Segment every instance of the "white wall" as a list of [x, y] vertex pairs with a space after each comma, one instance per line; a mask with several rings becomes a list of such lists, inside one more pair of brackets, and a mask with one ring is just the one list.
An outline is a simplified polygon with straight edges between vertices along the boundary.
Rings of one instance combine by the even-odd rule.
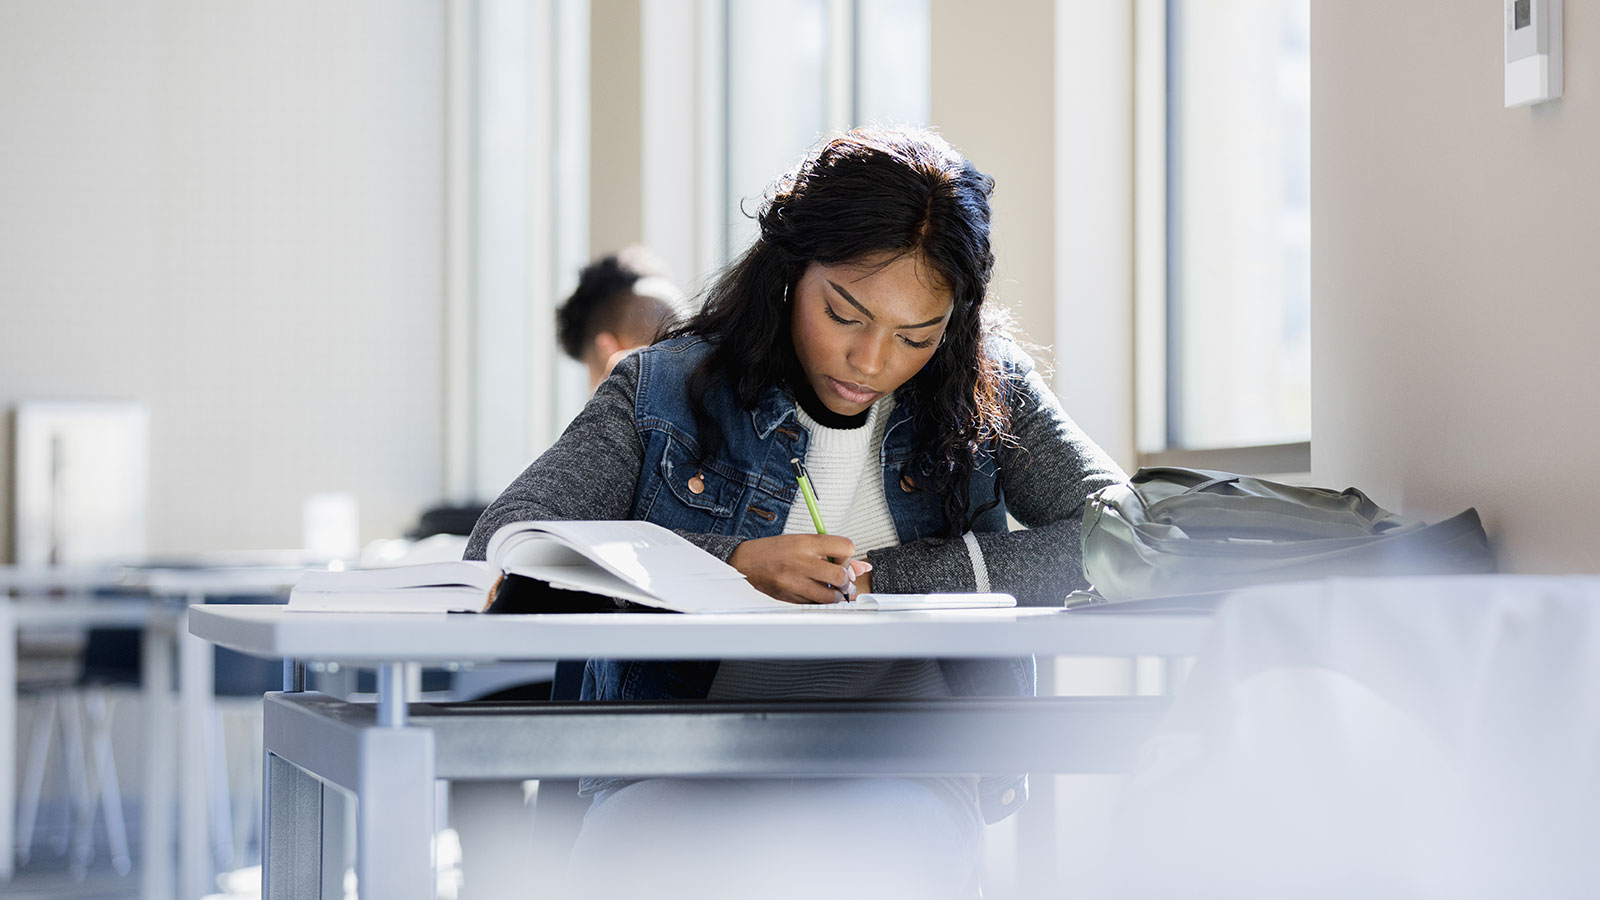
[[932, 4], [932, 123], [981, 170], [995, 177], [993, 244], [997, 262], [991, 296], [1014, 312], [1021, 335], [1042, 348], [1041, 361], [1056, 368], [1054, 383], [1069, 415], [1130, 471], [1134, 463], [1132, 330], [1133, 314], [1132, 60], [1133, 8], [1132, 0], [1116, 0], [1086, 8], [1072, 0], [1011, 0], [978, 8], [959, 0], [935, 0]]
[[641, 0], [598, 0], [591, 4], [590, 39], [590, 209], [589, 246], [596, 257], [642, 240], [643, 115], [642, 111]]
[[351, 490], [361, 502], [362, 539], [397, 533], [442, 492], [443, 8], [438, 3], [359, 0], [342, 3], [0, 0], [0, 381], [0, 404], [33, 397], [142, 398], [151, 408], [151, 552], [298, 546], [302, 498], [311, 491]]
[[1041, 355], [1045, 362], [1055, 361], [1054, 178], [1054, 66], [1055, 10], [1053, 0], [1016, 0], [977, 8], [956, 0], [936, 0], [932, 4], [931, 122], [979, 169], [995, 178], [992, 242], [997, 262], [990, 295], [1016, 313], [1020, 332], [1046, 349]]
[[1566, 96], [1560, 101], [1530, 109], [1504, 110], [1500, 5], [1439, 0], [1314, 3], [1312, 24], [1313, 320], [1313, 471], [1319, 484], [1363, 486], [1381, 503], [1433, 518], [1475, 505], [1484, 516], [1507, 571], [1600, 572], [1595, 510], [1600, 507], [1600, 255], [1600, 17], [1590, 3], [1565, 2]]
[[1134, 63], [1134, 0], [1082, 4], [1079, 0], [1055, 0], [1054, 187], [1054, 302], [1055, 389], [1075, 422], [1130, 473], [1136, 466], [1134, 399], [1134, 199], [1135, 106]]

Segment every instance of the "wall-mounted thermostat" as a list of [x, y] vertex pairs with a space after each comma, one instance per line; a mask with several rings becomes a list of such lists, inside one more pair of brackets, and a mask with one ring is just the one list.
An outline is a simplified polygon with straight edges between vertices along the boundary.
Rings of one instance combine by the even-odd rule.
[[1562, 94], [1562, 0], [1504, 0], [1505, 72], [1504, 91], [1506, 108], [1525, 106], [1559, 98]]

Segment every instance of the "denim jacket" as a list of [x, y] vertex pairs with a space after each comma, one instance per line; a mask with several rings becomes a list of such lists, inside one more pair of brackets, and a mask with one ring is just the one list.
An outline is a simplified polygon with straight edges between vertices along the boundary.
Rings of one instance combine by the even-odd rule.
[[[467, 556], [481, 558], [488, 535], [505, 522], [538, 518], [631, 518], [670, 527], [725, 560], [741, 540], [780, 535], [798, 491], [788, 460], [805, 457], [810, 433], [797, 422], [795, 402], [779, 387], [769, 387], [750, 411], [742, 408], [732, 390], [718, 380], [701, 401], [722, 428], [722, 443], [712, 458], [700, 460], [699, 434], [684, 384], [714, 347], [706, 338], [690, 336], [659, 343], [627, 358], [563, 436], [486, 510], [469, 543]], [[994, 578], [993, 589], [1014, 592], [1021, 602], [1054, 602], [1082, 581], [1076, 543], [1083, 495], [1124, 475], [1067, 420], [1026, 357], [1006, 342], [1002, 359], [1012, 375], [1009, 402], [1021, 451], [987, 453], [978, 460], [971, 481], [972, 510], [998, 499], [969, 526]], [[946, 542], [941, 498], [913, 487], [925, 473], [907, 470], [913, 440], [912, 405], [900, 402], [891, 412], [880, 453], [885, 499], [902, 546], [872, 551], [875, 588], [894, 591], [971, 590], [979, 580], [962, 538]], [[595, 660], [586, 665], [582, 694], [584, 700], [702, 699], [708, 694], [718, 662]], [[939, 660], [953, 696], [1032, 696], [1036, 683], [1032, 658]], [[985, 821], [997, 821], [1019, 808], [1026, 797], [1025, 775], [982, 777], [978, 792]], [[1009, 485], [1025, 489], [1017, 519], [1038, 530], [1027, 548], [1006, 543]], [[589, 795], [619, 782], [612, 779], [585, 779], [580, 790]], [[581, 465], [587, 476], [574, 483], [569, 470]]]

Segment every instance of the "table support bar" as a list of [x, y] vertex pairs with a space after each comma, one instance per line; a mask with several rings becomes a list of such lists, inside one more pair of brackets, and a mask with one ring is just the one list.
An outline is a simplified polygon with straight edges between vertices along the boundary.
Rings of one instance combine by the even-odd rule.
[[407, 724], [407, 692], [405, 664], [399, 663], [389, 663], [377, 667], [377, 723], [383, 727], [401, 728]]
[[305, 662], [286, 657], [283, 661], [283, 691], [288, 692], [304, 692], [307, 688], [307, 670]]
[[[1171, 701], [1157, 696], [914, 701], [820, 701], [782, 704], [688, 702], [495, 704], [410, 704], [405, 722], [434, 736], [439, 779], [573, 778], [587, 775], [628, 777], [917, 775], [1025, 772], [1126, 772], [1134, 765], [1137, 748], [1154, 730]], [[362, 735], [385, 731], [380, 709], [311, 692], [266, 695], [269, 749], [297, 746], [289, 755], [333, 782], [355, 788], [356, 750]]]

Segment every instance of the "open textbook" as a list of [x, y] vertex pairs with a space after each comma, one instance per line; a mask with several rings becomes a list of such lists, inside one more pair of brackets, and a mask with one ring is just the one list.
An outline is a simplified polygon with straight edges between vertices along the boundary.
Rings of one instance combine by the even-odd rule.
[[602, 612], [623, 609], [696, 613], [846, 609], [921, 609], [1014, 606], [1014, 598], [1004, 594], [865, 594], [850, 602], [823, 606], [798, 606], [771, 598], [751, 585], [739, 571], [669, 530], [648, 522], [604, 520], [515, 522], [499, 529], [488, 542], [485, 561], [458, 560], [348, 571], [310, 571], [291, 590], [290, 610], [346, 611]]

